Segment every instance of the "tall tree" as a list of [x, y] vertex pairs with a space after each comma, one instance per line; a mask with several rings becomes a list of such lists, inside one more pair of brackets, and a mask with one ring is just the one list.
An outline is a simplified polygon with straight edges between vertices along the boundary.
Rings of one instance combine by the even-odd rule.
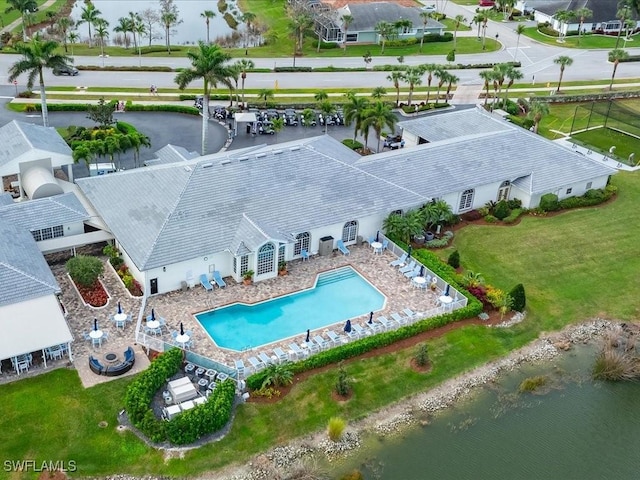
[[25, 72], [28, 76], [27, 83], [27, 88], [32, 89], [36, 79], [39, 81], [43, 124], [46, 128], [48, 125], [48, 112], [46, 100], [46, 92], [43, 73], [44, 69], [61, 68], [68, 64], [73, 62], [72, 58], [65, 55], [57, 54], [56, 49], [60, 46], [56, 41], [42, 40], [38, 33], [29, 43], [19, 43], [14, 46], [15, 51], [22, 57], [9, 68], [8, 82], [12, 82]]
[[353, 21], [353, 16], [348, 14], [342, 16], [343, 29], [344, 33], [344, 37], [343, 41], [344, 45], [344, 54], [346, 54], [347, 44], [347, 36], [348, 28]]
[[386, 42], [396, 31], [396, 27], [391, 23], [385, 21], [381, 21], [376, 24], [375, 29], [376, 34], [378, 34], [381, 40], [381, 54], [384, 54], [384, 50]]
[[327, 118], [335, 112], [335, 108], [332, 102], [326, 99], [318, 102], [318, 108], [320, 112], [324, 115], [325, 123], [325, 136], [328, 131], [328, 125]]
[[95, 35], [99, 40], [101, 52], [101, 56], [103, 60], [103, 67], [104, 65], [104, 60], [105, 56], [104, 49], [106, 43], [106, 39], [109, 37], [109, 33], [108, 29], [109, 23], [105, 20], [100, 18], [95, 21], [94, 25], [95, 31]]
[[400, 85], [400, 81], [402, 81], [404, 76], [404, 72], [396, 70], [391, 72], [387, 77], [387, 80], [393, 83], [393, 85], [396, 90], [396, 107], [400, 106], [399, 105]]
[[394, 133], [397, 118], [390, 107], [386, 103], [381, 100], [378, 100], [369, 108], [365, 112], [365, 116], [362, 122], [362, 128], [366, 128], [370, 127], [375, 130], [378, 141], [377, 150], [379, 153], [380, 149], [381, 133], [385, 126], [387, 126]]
[[625, 50], [621, 49], [615, 49], [609, 52], [608, 57], [609, 61], [613, 63], [614, 66], [609, 87], [609, 90], [612, 90], [612, 86], [614, 81], [618, 65], [619, 65], [620, 61], [623, 61], [629, 58], [629, 54]]
[[362, 121], [364, 117], [364, 112], [369, 108], [369, 102], [368, 98], [357, 96], [353, 91], [346, 94], [348, 101], [344, 106], [345, 122], [347, 124], [355, 123], [355, 126], [353, 140], [355, 142], [358, 131], [360, 131], [362, 125]]
[[138, 49], [140, 43], [138, 33], [140, 31], [144, 32], [144, 24], [140, 15], [137, 13], [129, 11], [129, 18], [130, 22], [129, 27], [133, 37], [134, 49]]
[[521, 36], [524, 32], [526, 28], [525, 25], [520, 24], [516, 27], [515, 31], [517, 35], [516, 49], [515, 50], [514, 57], [513, 61], [516, 62], [517, 61], [517, 57], [519, 45], [520, 38]]
[[429, 18], [431, 18], [431, 12], [421, 11], [420, 14], [419, 14], [423, 22], [423, 29], [420, 41], [420, 53], [422, 53], [423, 49], [423, 47], [424, 39]]
[[557, 86], [556, 93], [560, 92], [561, 83], [562, 81], [565, 68], [572, 65], [573, 59], [570, 57], [562, 55], [554, 59], [553, 62], [558, 65], [559, 65], [560, 69], [559, 81]]
[[204, 10], [200, 15], [201, 17], [205, 19], [206, 27], [206, 42], [210, 44], [210, 20], [216, 16], [215, 12], [211, 10]]
[[621, 38], [622, 32], [631, 14], [631, 8], [625, 1], [619, 2], [619, 8], [616, 15], [620, 22], [620, 26], [616, 41], [615, 49], [619, 49], [619, 43]]
[[313, 19], [311, 17], [306, 11], [302, 10], [291, 9], [288, 27], [290, 35], [294, 38], [294, 59], [295, 61], [295, 56], [302, 52], [304, 37], [306, 33], [313, 23]]
[[27, 26], [26, 17], [30, 12], [35, 11], [38, 7], [36, 0], [6, 0], [8, 5], [4, 13], [8, 13], [14, 10], [20, 12], [22, 24], [23, 36], [23, 41], [27, 43]]
[[498, 8], [502, 10], [503, 14], [503, 20], [507, 20], [511, 17], [512, 11], [515, 5], [515, 0], [498, 0], [497, 4]]
[[446, 100], [448, 103], [451, 89], [453, 84], [457, 84], [458, 81], [459, 83], [460, 78], [448, 72], [447, 81]]
[[427, 80], [427, 93], [426, 102], [428, 105], [430, 98], [430, 90], [434, 73], [442, 69], [441, 65], [433, 64], [424, 64], [423, 67], [423, 73], [428, 73]]
[[533, 99], [530, 104], [529, 116], [533, 119], [534, 123], [534, 133], [538, 133], [539, 126], [540, 122], [544, 115], [549, 115], [549, 108], [548, 103]]
[[247, 70], [255, 68], [255, 64], [252, 60], [246, 59], [241, 59], [236, 62], [236, 64], [240, 70], [241, 78], [242, 99], [243, 109], [245, 104], [245, 83], [247, 75]]
[[583, 25], [586, 18], [592, 17], [593, 13], [589, 8], [583, 7], [576, 10], [575, 14], [579, 19], [578, 44], [580, 44], [580, 39], [583, 33]]
[[209, 113], [209, 101], [212, 88], [219, 84], [223, 84], [230, 88], [232, 87], [227, 63], [231, 57], [227, 54], [217, 45], [209, 45], [200, 41], [198, 44], [198, 49], [187, 52], [187, 56], [191, 64], [191, 68], [185, 68], [176, 75], [175, 80], [181, 90], [183, 90], [191, 83], [196, 80], [203, 80], [202, 134], [202, 155], [207, 154], [207, 141]]
[[408, 67], [404, 73], [402, 77], [403, 81], [408, 84], [409, 88], [408, 105], [412, 105], [413, 94], [416, 86], [419, 86], [422, 82], [422, 76], [424, 72], [423, 68], [419, 66], [413, 67]]
[[101, 11], [96, 8], [92, 2], [87, 2], [81, 9], [80, 21], [78, 21], [78, 25], [82, 23], [87, 23], [88, 27], [89, 39], [89, 48], [92, 48], [92, 33], [91, 28], [95, 23], [99, 17], [100, 19]]
[[383, 99], [386, 96], [387, 92], [386, 88], [381, 86], [377, 86], [372, 89], [371, 96], [373, 98], [379, 100]]
[[553, 16], [559, 23], [558, 29], [559, 37], [559, 42], [564, 42], [564, 38], [566, 37], [569, 22], [576, 16], [575, 12], [568, 10], [558, 10]]
[[78, 42], [79, 38], [79, 34], [75, 31], [71, 31], [68, 35], [69, 42], [71, 45], [71, 54], [72, 58], [74, 54], [74, 45]]
[[274, 93], [273, 90], [269, 89], [261, 89], [258, 93], [258, 99], [260, 99], [264, 101], [264, 106], [266, 109], [267, 103], [268, 101], [274, 97]]
[[62, 16], [58, 19], [56, 23], [56, 27], [58, 31], [63, 44], [64, 49], [66, 54], [68, 52], [67, 43], [68, 35], [69, 31], [74, 25], [73, 20], [69, 17]]
[[505, 75], [508, 80], [505, 91], [503, 102], [503, 108], [506, 108], [507, 104], [508, 96], [508, 92], [509, 90], [516, 80], [519, 80], [523, 78], [523, 73], [518, 69], [510, 66], [505, 73]]
[[459, 14], [454, 17], [454, 50], [456, 49], [457, 45], [457, 32], [461, 24], [466, 24], [467, 20], [463, 15]]
[[435, 77], [438, 78], [438, 86], [436, 96], [436, 106], [439, 102], [439, 96], [441, 89], [444, 84], [448, 82], [451, 75], [449, 72], [443, 69], [441, 69], [433, 73]]
[[494, 81], [494, 74], [493, 70], [483, 70], [479, 72], [479, 76], [483, 79], [484, 82], [485, 94], [484, 104], [486, 108], [489, 96], [489, 88], [490, 84]]
[[177, 6], [174, 2], [174, 0], [160, 0], [160, 18], [165, 30], [165, 40], [168, 54], [171, 54], [171, 49], [170, 36], [172, 28], [180, 24], [183, 20], [179, 16], [179, 10]]
[[148, 36], [149, 40], [148, 46], [151, 46], [153, 38], [155, 37], [155, 33], [154, 26], [160, 23], [160, 20], [158, 12], [150, 8], [147, 8], [140, 13], [140, 16], [145, 25], [145, 31]]
[[401, 19], [399, 20], [398, 20], [393, 24], [396, 30], [396, 34], [397, 36], [411, 33], [411, 31], [413, 27], [411, 20], [407, 19]]
[[123, 38], [125, 49], [129, 48], [130, 40], [129, 42], [128, 32], [131, 31], [131, 27], [132, 27], [130, 19], [126, 17], [120, 17], [118, 20], [118, 24], [113, 29], [114, 32], [123, 34]]

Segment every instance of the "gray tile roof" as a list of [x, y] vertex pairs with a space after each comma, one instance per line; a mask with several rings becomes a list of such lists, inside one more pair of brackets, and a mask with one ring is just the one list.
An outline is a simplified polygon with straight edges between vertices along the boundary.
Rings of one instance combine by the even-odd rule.
[[0, 306], [24, 301], [59, 292], [60, 289], [54, 277], [31, 234], [25, 229], [11, 224], [0, 218]]
[[226, 152], [179, 164], [149, 167], [98, 177], [78, 179], [77, 183], [134, 262], [142, 271], [193, 258], [205, 252], [238, 251], [259, 240], [254, 231], [241, 247], [237, 234], [243, 215], [269, 236], [277, 236], [284, 241], [292, 234], [389, 210], [417, 205], [427, 200], [423, 196], [356, 169], [351, 164], [360, 156], [329, 136], [324, 136], [255, 149], [250, 152]]
[[14, 203], [4, 206], [0, 206], [0, 221], [4, 221], [11, 224], [18, 225], [28, 230], [32, 230], [46, 228], [71, 223], [81, 222], [88, 219], [89, 215], [74, 193], [69, 192], [64, 194], [54, 196], [40, 199]]
[[67, 155], [71, 155], [71, 149], [53, 127], [44, 127], [37, 125], [14, 120], [0, 128], [0, 166], [7, 164], [22, 155], [33, 149], [62, 154]]
[[[588, 22], [599, 22], [615, 20], [618, 9], [618, 2], [613, 0], [527, 0], [526, 2], [529, 8], [551, 15], [555, 14], [558, 10], [565, 10], [576, 11], [581, 8], [585, 7], [593, 11], [593, 17], [585, 20]], [[572, 23], [579, 23], [579, 17], [571, 22]]]
[[6, 192], [1, 194], [0, 195], [0, 206], [2, 206], [9, 205], [13, 203], [13, 199], [11, 194]]
[[[381, 21], [393, 23], [399, 20], [406, 19], [411, 20], [414, 28], [422, 29], [424, 21], [420, 16], [421, 10], [417, 8], [409, 7], [404, 7], [396, 3], [384, 2], [370, 2], [359, 4], [348, 4], [348, 8], [353, 18], [353, 22], [349, 26], [349, 32], [368, 31], [375, 31], [375, 25]], [[444, 27], [441, 23], [429, 18], [427, 24], [427, 29], [439, 28]]]
[[150, 166], [164, 164], [175, 163], [193, 159], [198, 157], [199, 153], [194, 151], [190, 152], [186, 149], [184, 147], [169, 144], [155, 152], [156, 158], [145, 162], [145, 165]]

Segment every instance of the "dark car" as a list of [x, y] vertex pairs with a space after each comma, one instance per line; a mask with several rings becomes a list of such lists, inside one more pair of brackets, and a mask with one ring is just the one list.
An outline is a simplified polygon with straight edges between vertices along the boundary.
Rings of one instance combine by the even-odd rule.
[[79, 74], [79, 72], [77, 68], [69, 65], [64, 65], [62, 66], [53, 68], [53, 74], [58, 76], [61, 75], [75, 76]]

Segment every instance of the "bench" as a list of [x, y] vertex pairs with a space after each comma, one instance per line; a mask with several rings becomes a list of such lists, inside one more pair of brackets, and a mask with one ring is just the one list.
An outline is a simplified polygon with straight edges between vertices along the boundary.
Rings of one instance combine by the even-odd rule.
[[135, 363], [135, 353], [130, 345], [124, 353], [124, 360], [117, 364], [106, 367], [102, 365], [98, 359], [92, 356], [89, 357], [89, 364], [91, 371], [98, 375], [115, 376], [119, 376], [131, 370]]

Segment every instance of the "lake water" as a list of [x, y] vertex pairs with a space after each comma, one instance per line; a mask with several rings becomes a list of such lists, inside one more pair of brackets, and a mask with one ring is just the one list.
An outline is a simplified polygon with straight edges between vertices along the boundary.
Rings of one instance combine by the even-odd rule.
[[[174, 4], [178, 7], [178, 17], [184, 21], [173, 29], [170, 38], [173, 45], [195, 44], [200, 40], [206, 41], [206, 20], [199, 15], [206, 10], [211, 10], [217, 15], [210, 20], [210, 39], [212, 43], [216, 37], [227, 35], [232, 31], [218, 9], [216, 0], [175, 0]], [[160, 6], [158, 1], [144, 0], [125, 1], [121, 0], [93, 0], [93, 4], [101, 13], [100, 17], [108, 21], [111, 40], [117, 35], [112, 29], [118, 24], [118, 18], [128, 16], [129, 11], [140, 13], [147, 8], [159, 12]], [[156, 25], [154, 31], [157, 37], [151, 43], [165, 45], [164, 30], [163, 25]], [[77, 0], [71, 15], [76, 22], [80, 17], [84, 1]], [[227, 0], [228, 7], [227, 11], [232, 12], [236, 11], [235, 17], [239, 18], [242, 14], [234, 1]], [[82, 39], [86, 39], [88, 35], [88, 28], [86, 23], [78, 26], [78, 33]], [[144, 34], [142, 45], [148, 45], [148, 36]], [[242, 23], [237, 28], [242, 29]]]
[[[640, 442], [640, 385], [633, 383], [613, 383], [591, 382], [589, 373], [595, 354], [593, 346], [580, 348], [545, 366], [527, 366], [502, 378], [497, 384], [479, 391], [473, 398], [436, 416], [428, 426], [412, 428], [398, 437], [370, 438], [365, 440], [365, 447], [354, 456], [339, 462], [336, 474], [361, 469], [366, 479], [394, 480], [455, 479], [640, 479], [640, 456], [637, 452]], [[518, 384], [527, 376], [545, 374], [553, 378], [553, 388], [542, 394], [517, 394]]]

